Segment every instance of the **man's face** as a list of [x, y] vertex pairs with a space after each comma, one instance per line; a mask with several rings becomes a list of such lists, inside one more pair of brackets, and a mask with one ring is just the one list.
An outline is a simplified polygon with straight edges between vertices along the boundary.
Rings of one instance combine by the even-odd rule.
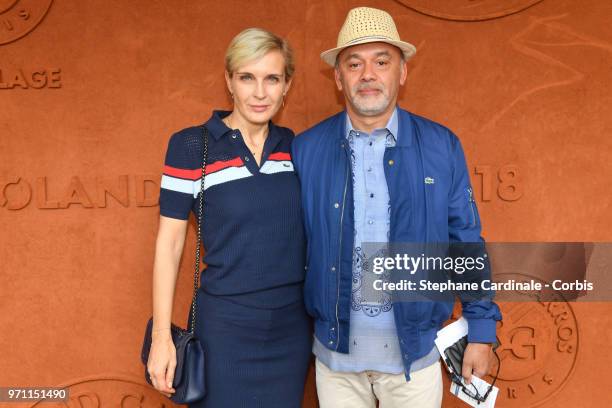
[[353, 46], [345, 49], [339, 54], [335, 71], [335, 79], [339, 90], [343, 92], [349, 108], [357, 115], [366, 116], [378, 116], [395, 106], [400, 85], [404, 84], [407, 73], [406, 65], [402, 58], [402, 54], [398, 47], [382, 42], [375, 42]]

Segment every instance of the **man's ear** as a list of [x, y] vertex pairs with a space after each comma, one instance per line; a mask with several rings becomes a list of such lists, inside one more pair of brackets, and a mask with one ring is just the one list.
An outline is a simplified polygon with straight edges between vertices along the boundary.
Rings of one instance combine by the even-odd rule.
[[337, 87], [339, 91], [342, 91], [343, 90], [342, 81], [341, 82], [342, 75], [338, 66], [337, 65], [334, 69], [334, 76]]
[[400, 64], [400, 71], [401, 69], [400, 78], [400, 85], [402, 85], [403, 86], [406, 80], [407, 76], [407, 65], [406, 61], [402, 58]]

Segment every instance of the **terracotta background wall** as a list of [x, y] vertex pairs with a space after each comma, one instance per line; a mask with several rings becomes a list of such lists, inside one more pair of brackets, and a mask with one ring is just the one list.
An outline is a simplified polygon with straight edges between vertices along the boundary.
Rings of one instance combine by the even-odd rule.
[[[401, 106], [450, 126], [460, 137], [465, 148], [483, 222], [485, 238], [491, 241], [611, 241], [612, 107], [612, 2], [605, 0], [369, 0], [203, 1], [171, 0], [0, 0], [0, 386], [71, 386], [70, 407], [160, 407], [168, 401], [144, 386], [139, 356], [142, 332], [151, 308], [151, 275], [158, 216], [157, 198], [165, 148], [171, 132], [207, 120], [211, 109], [230, 106], [224, 87], [222, 61], [226, 45], [235, 34], [248, 26], [263, 26], [289, 38], [297, 53], [297, 74], [285, 108], [278, 121], [299, 131], [342, 108], [330, 71], [318, 58], [319, 52], [335, 45], [337, 32], [349, 8], [366, 4], [392, 12], [402, 37], [418, 46], [401, 99]], [[503, 362], [498, 407], [611, 407], [609, 340], [612, 336], [609, 303], [501, 305], [506, 319], [499, 332]], [[189, 302], [194, 231], [192, 227], [181, 270], [173, 321], [184, 324]], [[317, 406], [311, 375], [304, 406]], [[444, 407], [463, 406], [455, 398], [445, 395]]]

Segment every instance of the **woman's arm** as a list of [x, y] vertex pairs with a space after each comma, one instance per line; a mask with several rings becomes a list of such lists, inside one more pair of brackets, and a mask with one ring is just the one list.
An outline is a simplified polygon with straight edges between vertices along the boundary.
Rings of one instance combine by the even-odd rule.
[[160, 217], [155, 253], [153, 277], [153, 311], [152, 346], [147, 367], [151, 376], [154, 387], [166, 395], [174, 391], [171, 386], [173, 380], [176, 363], [175, 349], [172, 341], [170, 329], [175, 289], [180, 260], [182, 255], [188, 224], [188, 220], [177, 219], [163, 216]]
[[158, 333], [162, 332], [170, 334], [170, 327], [175, 289], [178, 272], [179, 264], [183, 250], [188, 223], [188, 221], [162, 216], [160, 216], [158, 232], [156, 242], [153, 276], [153, 333]]

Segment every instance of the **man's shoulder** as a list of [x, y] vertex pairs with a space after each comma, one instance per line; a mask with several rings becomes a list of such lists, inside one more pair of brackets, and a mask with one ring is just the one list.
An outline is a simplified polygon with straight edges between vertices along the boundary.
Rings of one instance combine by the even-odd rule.
[[405, 109], [399, 108], [399, 113], [405, 117], [409, 117], [413, 122], [419, 129], [435, 133], [444, 134], [453, 134], [453, 132], [445, 125], [423, 116], [414, 113]]
[[403, 123], [410, 121], [417, 132], [420, 136], [421, 142], [427, 144], [437, 144], [441, 143], [445, 145], [452, 145], [459, 143], [459, 139], [451, 129], [445, 125], [425, 117], [401, 108], [399, 108], [400, 115]]
[[320, 122], [301, 132], [296, 136], [295, 142], [300, 143], [300, 144], [318, 138], [325, 136], [331, 130], [336, 128], [341, 120], [345, 112], [341, 111], [320, 121]]

